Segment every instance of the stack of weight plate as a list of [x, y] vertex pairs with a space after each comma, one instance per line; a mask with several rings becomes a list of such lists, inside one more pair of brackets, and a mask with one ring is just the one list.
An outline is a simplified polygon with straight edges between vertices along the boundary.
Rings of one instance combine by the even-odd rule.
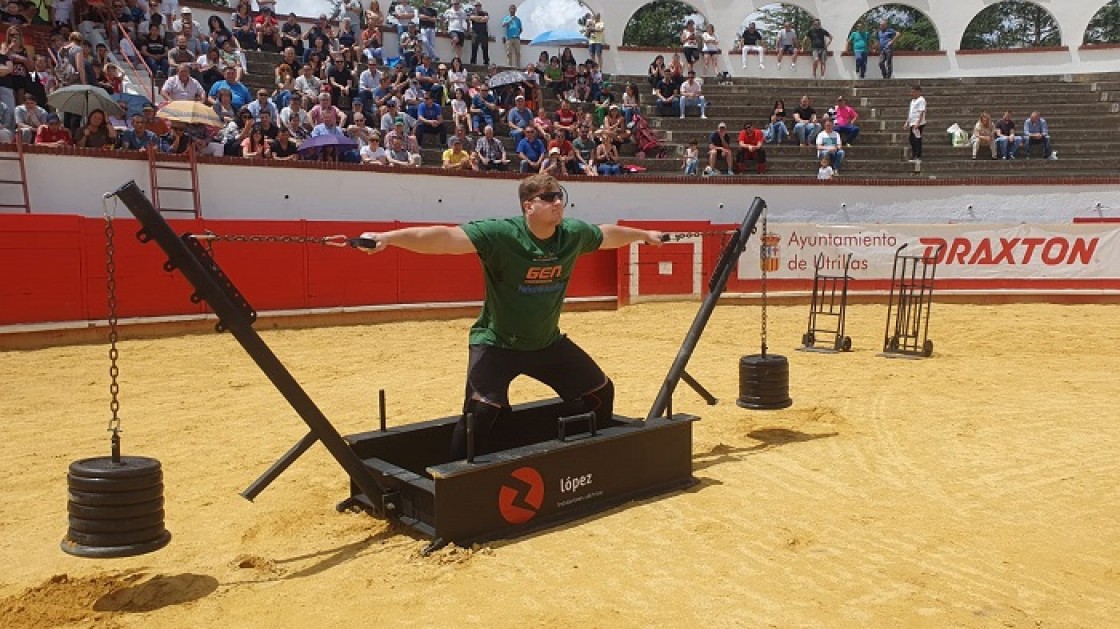
[[78, 460], [70, 464], [68, 475], [68, 500], [69, 529], [61, 544], [62, 550], [75, 556], [100, 558], [133, 556], [158, 550], [169, 542], [171, 536], [164, 525], [162, 470], [159, 460], [143, 457], [122, 457], [115, 463], [110, 456]]
[[736, 404], [741, 407], [762, 410], [772, 410], [786, 408], [793, 404], [789, 394], [789, 365], [786, 356], [767, 354], [743, 356], [740, 361], [740, 394]]

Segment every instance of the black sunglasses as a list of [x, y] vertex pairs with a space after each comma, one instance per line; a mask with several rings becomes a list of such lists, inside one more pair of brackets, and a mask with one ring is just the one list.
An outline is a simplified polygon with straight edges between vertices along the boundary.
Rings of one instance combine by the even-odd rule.
[[547, 203], [552, 203], [559, 200], [561, 201], [565, 200], [565, 193], [562, 189], [561, 191], [553, 191], [540, 193], [533, 198], [538, 199]]

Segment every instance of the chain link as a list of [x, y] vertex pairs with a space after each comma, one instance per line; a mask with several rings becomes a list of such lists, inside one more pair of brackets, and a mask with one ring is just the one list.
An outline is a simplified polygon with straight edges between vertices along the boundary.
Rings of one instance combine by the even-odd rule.
[[118, 324], [116, 286], [116, 275], [113, 213], [111, 213], [106, 198], [105, 212], [106, 260], [108, 307], [108, 319], [110, 347], [109, 351], [110, 365], [110, 406], [111, 416], [107, 430], [112, 433], [114, 443], [116, 443], [120, 432], [119, 401], [119, 352], [117, 347], [118, 337]]
[[191, 235], [194, 239], [212, 242], [266, 243], [303, 244], [317, 244], [326, 245], [345, 244], [347, 237], [343, 235], [321, 236], [269, 235], [257, 234], [234, 234], [220, 235], [206, 230], [205, 233]]
[[767, 310], [768, 304], [767, 283], [768, 269], [767, 271], [768, 246], [765, 240], [768, 234], [767, 219], [768, 212], [764, 209], [762, 215], [762, 227], [760, 241], [761, 242], [760, 251], [761, 285], [762, 306], [761, 311], [761, 353], [764, 358], [767, 353]]

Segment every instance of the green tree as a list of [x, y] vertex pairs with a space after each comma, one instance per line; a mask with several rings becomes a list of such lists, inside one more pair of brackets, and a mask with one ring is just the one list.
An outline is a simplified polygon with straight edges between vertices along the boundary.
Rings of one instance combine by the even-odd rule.
[[[758, 11], [748, 16], [745, 22], [755, 21], [757, 29], [765, 35], [767, 40], [772, 43], [777, 33], [787, 21], [791, 24], [799, 37], [802, 39], [816, 17], [798, 6], [786, 4], [773, 4], [761, 7]], [[738, 30], [742, 31], [746, 27], [746, 23]]]
[[632, 15], [625, 28], [623, 35], [623, 45], [671, 48], [680, 46], [680, 34], [684, 29], [687, 17], [697, 14], [697, 10], [688, 4], [674, 0], [657, 0], [641, 7]]
[[1087, 44], [1104, 43], [1120, 43], [1120, 0], [1112, 0], [1100, 9], [1090, 22], [1084, 35], [1083, 43]]
[[857, 23], [862, 22], [865, 29], [873, 31], [878, 29], [878, 25], [881, 20], [886, 20], [890, 26], [901, 33], [895, 44], [895, 50], [907, 50], [930, 51], [940, 50], [940, 44], [938, 35], [932, 21], [920, 10], [902, 4], [890, 4], [877, 7], [864, 14]]
[[976, 15], [967, 28], [961, 42], [961, 49], [974, 49], [991, 50], [1055, 46], [1060, 45], [1061, 39], [1059, 27], [1051, 14], [1045, 9], [1033, 3], [1020, 0], [1008, 0], [999, 4], [989, 6]]

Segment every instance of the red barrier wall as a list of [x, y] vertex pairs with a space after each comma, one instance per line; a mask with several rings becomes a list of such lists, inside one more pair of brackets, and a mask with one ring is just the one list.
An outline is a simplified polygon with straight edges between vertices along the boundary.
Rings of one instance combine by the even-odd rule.
[[[244, 242], [214, 242], [211, 253], [251, 305], [259, 311], [305, 309], [392, 304], [480, 301], [485, 293], [477, 256], [425, 256], [394, 249], [369, 257], [352, 249], [311, 244], [287, 244]], [[105, 229], [104, 220], [65, 215], [0, 215], [0, 267], [5, 271], [0, 287], [0, 325], [106, 319], [107, 315]], [[118, 316], [131, 317], [201, 314], [208, 308], [189, 302], [191, 287], [178, 273], [163, 272], [164, 255], [156, 243], [142, 244], [134, 237], [140, 226], [134, 219], [114, 219]], [[171, 220], [175, 232], [311, 237], [380, 231], [409, 225], [402, 223], [303, 221]], [[569, 297], [615, 296], [617, 252], [604, 250], [581, 258], [569, 290]]]

